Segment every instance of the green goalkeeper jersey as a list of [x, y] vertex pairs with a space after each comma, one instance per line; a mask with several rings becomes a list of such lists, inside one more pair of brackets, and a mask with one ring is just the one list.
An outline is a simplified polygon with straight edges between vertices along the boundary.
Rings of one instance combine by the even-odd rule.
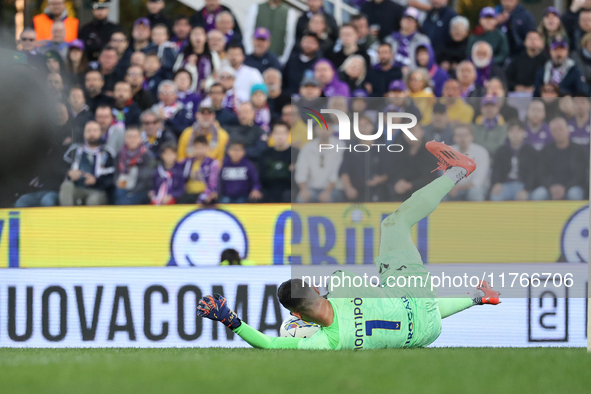
[[[390, 289], [379, 287], [350, 287], [331, 289], [327, 298], [333, 307], [334, 313], [333, 323], [328, 327], [323, 327], [309, 338], [271, 338], [255, 330], [244, 323], [234, 331], [252, 346], [259, 348], [335, 349], [373, 349], [415, 347], [427, 346], [437, 338], [441, 330], [441, 323], [436, 299], [411, 298], [398, 294]], [[343, 275], [352, 279], [358, 275], [348, 272], [338, 271], [332, 275]]]

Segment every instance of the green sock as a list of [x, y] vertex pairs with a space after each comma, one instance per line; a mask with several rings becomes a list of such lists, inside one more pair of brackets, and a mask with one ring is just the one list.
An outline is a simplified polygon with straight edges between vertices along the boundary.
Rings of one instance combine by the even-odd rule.
[[439, 311], [442, 319], [464, 310], [474, 305], [474, 302], [472, 298], [439, 298], [438, 301]]

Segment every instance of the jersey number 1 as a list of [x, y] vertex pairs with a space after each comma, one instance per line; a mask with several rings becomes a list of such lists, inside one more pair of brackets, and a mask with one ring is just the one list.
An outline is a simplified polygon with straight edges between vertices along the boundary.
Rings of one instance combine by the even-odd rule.
[[395, 321], [373, 320], [369, 320], [365, 322], [366, 330], [366, 336], [372, 336], [372, 331], [375, 329], [398, 330], [400, 330], [401, 326], [401, 321]]

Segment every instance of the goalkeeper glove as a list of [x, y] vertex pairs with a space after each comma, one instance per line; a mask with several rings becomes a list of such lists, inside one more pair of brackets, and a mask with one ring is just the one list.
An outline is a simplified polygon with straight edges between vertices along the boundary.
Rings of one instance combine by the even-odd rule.
[[197, 315], [203, 317], [220, 322], [230, 329], [235, 329], [241, 325], [241, 320], [237, 317], [236, 313], [227, 306], [227, 301], [221, 294], [215, 294], [212, 296], [206, 296], [201, 299], [197, 307]]

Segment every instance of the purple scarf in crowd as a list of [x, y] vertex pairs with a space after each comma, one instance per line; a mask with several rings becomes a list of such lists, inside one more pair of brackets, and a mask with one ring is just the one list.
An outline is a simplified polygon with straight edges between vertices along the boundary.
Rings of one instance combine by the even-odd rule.
[[119, 171], [122, 174], [128, 174], [131, 167], [139, 165], [143, 163], [143, 157], [146, 153], [147, 149], [145, 145], [142, 145], [134, 151], [131, 151], [125, 144], [120, 153], [118, 165]]
[[209, 13], [205, 7], [204, 7], [202, 11], [201, 11], [204, 22], [205, 20], [205, 25], [204, 27], [206, 31], [207, 32], [208, 32], [215, 29], [215, 20], [217, 15], [223, 11], [222, 7], [218, 5], [218, 7], [213, 13]]
[[398, 44], [397, 52], [395, 55], [395, 61], [394, 66], [399, 67], [409, 66], [410, 52], [410, 44], [416, 33], [416, 31], [407, 36], [402, 35], [402, 33], [398, 32], [393, 32], [392, 37]]

